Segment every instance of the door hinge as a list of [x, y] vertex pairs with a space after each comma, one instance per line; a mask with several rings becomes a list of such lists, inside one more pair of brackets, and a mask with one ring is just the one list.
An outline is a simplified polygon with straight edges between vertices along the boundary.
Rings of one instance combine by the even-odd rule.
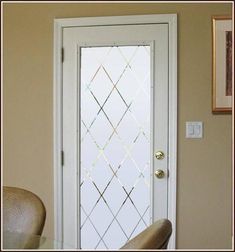
[[64, 151], [61, 151], [61, 165], [64, 166]]
[[64, 61], [64, 48], [61, 48], [61, 60], [63, 64]]

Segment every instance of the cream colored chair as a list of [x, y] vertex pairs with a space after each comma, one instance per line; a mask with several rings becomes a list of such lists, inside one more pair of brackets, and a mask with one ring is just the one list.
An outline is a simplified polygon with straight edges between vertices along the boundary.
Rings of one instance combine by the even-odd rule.
[[20, 188], [3, 186], [3, 223], [4, 241], [6, 246], [12, 246], [16, 248], [35, 248], [37, 245], [35, 241], [39, 242], [43, 229], [45, 222], [46, 214], [46, 210], [44, 204], [38, 196], [31, 192]]
[[126, 243], [121, 249], [167, 249], [167, 247], [172, 231], [172, 226], [171, 222], [167, 219], [160, 219], [150, 226], [143, 231], [138, 235]]

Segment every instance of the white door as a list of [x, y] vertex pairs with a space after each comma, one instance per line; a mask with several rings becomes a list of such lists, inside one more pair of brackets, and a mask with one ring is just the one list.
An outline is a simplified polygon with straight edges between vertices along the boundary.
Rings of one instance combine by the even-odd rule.
[[[62, 40], [64, 54], [62, 68], [62, 142], [64, 157], [62, 180], [63, 190], [62, 206], [63, 212], [63, 237], [64, 243], [83, 249], [117, 249], [148, 226], [154, 221], [161, 218], [168, 218], [169, 182], [169, 108], [169, 53], [169, 29], [168, 24], [140, 24], [136, 25], [122, 25], [71, 27], [63, 27]], [[157, 150], [164, 154], [156, 157]], [[154, 174], [158, 170], [158, 177]]]

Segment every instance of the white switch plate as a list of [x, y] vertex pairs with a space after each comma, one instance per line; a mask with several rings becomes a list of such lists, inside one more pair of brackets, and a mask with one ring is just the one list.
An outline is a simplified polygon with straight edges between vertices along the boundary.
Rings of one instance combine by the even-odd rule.
[[186, 138], [202, 138], [203, 136], [203, 123], [201, 122], [186, 122]]

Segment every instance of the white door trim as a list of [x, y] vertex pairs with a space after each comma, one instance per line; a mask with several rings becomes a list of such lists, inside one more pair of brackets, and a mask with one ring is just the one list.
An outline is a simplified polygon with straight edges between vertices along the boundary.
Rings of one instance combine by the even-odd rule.
[[165, 23], [169, 25], [169, 105], [169, 126], [169, 154], [168, 158], [170, 171], [168, 187], [168, 218], [172, 223], [173, 232], [168, 247], [170, 249], [175, 249], [176, 243], [176, 197], [177, 175], [177, 14], [157, 14], [155, 15], [143, 15], [121, 16], [93, 17], [58, 19], [54, 19], [54, 70], [53, 119], [54, 124], [53, 128], [54, 144], [54, 207], [54, 227], [55, 239], [61, 241], [63, 240], [63, 226], [62, 222], [63, 214], [63, 209], [62, 205], [63, 201], [62, 194], [62, 138], [62, 59], [62, 30], [66, 27], [74, 27], [107, 25], [136, 24], [154, 24]]

